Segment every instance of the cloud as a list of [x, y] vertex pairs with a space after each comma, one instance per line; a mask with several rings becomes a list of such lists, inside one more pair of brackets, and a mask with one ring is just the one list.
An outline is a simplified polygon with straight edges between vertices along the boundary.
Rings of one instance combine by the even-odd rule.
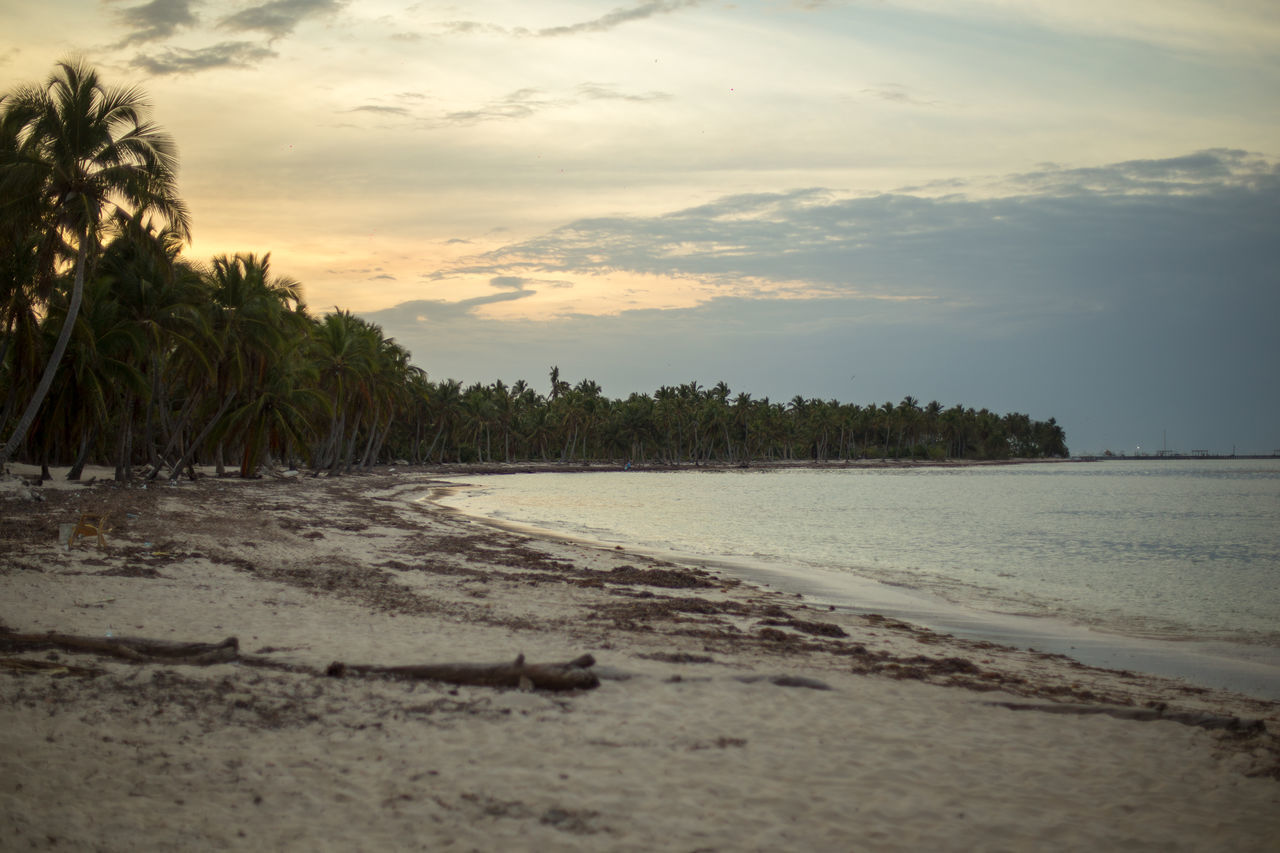
[[1077, 0], [1071, 3], [1030, 3], [1025, 0], [898, 0], [902, 5], [920, 10], [927, 14], [985, 21], [1018, 22], [1047, 30], [1115, 40], [1120, 39], [1182, 51], [1218, 51], [1238, 56], [1242, 53], [1274, 54], [1280, 41], [1280, 13], [1275, 4], [1266, 0], [1238, 0], [1226, 3], [1215, 0], [1181, 0], [1173, 4], [1165, 0], [1129, 0], [1123, 4], [1107, 0]]
[[249, 68], [263, 61], [278, 56], [274, 51], [266, 47], [248, 42], [222, 42], [217, 45], [199, 49], [170, 48], [157, 55], [138, 55], [128, 64], [147, 73], [158, 76], [195, 73], [220, 68]]
[[406, 116], [411, 114], [408, 109], [401, 107], [378, 105], [362, 105], [357, 107], [352, 108], [347, 112], [368, 112], [387, 115], [399, 115]]
[[465, 20], [447, 21], [441, 25], [447, 35], [492, 35], [508, 37], [556, 37], [608, 31], [629, 23], [676, 12], [682, 9], [700, 5], [703, 0], [654, 0], [650, 2], [643, 2], [628, 8], [619, 8], [597, 18], [572, 24], [535, 29], [521, 27], [511, 28], [491, 23]]
[[442, 24], [446, 33], [456, 35], [493, 35], [506, 36], [512, 33], [510, 29], [494, 24], [471, 21], [449, 21]]
[[[167, 47], [159, 53], [136, 55], [129, 65], [153, 75], [191, 74], [219, 68], [249, 68], [278, 55], [270, 47], [245, 41], [225, 41], [218, 44], [201, 48]], [[218, 28], [235, 32], [263, 32], [273, 41], [291, 34], [299, 23], [307, 19], [335, 13], [346, 5], [346, 0], [273, 0], [221, 17], [217, 22]], [[147, 3], [126, 8], [115, 13], [115, 17], [134, 30], [117, 43], [117, 47], [169, 39], [181, 30], [194, 28], [200, 21], [193, 11], [203, 0], [152, 0]]]
[[861, 92], [879, 99], [895, 103], [914, 106], [937, 106], [937, 101], [923, 99], [914, 95], [904, 86], [898, 84], [890, 83], [877, 88], [865, 88]]
[[509, 276], [494, 277], [490, 281], [490, 285], [495, 288], [513, 290], [519, 291], [524, 289], [527, 279], [521, 277]]
[[1128, 161], [1101, 167], [1069, 168], [1047, 163], [1034, 172], [1010, 176], [1013, 183], [1038, 192], [1072, 193], [1087, 192], [1114, 194], [1156, 193], [1161, 194], [1194, 194], [1225, 186], [1258, 188], [1268, 185], [1274, 187], [1277, 173], [1276, 165], [1259, 155], [1239, 150], [1221, 148], [1206, 150], [1179, 157]]
[[667, 100], [672, 96], [664, 92], [627, 93], [603, 84], [589, 82], [578, 85], [574, 95], [554, 95], [537, 88], [525, 88], [514, 91], [474, 109], [449, 112], [443, 116], [443, 120], [450, 123], [467, 125], [485, 121], [527, 119], [543, 111], [574, 106], [584, 100], [612, 100], [639, 103]]
[[471, 124], [484, 121], [499, 120], [524, 119], [546, 109], [564, 106], [573, 102], [565, 99], [549, 98], [540, 90], [535, 88], [524, 88], [510, 93], [475, 109], [446, 113], [444, 119], [449, 122], [460, 124]]
[[681, 9], [698, 5], [701, 0], [676, 0], [672, 2], [664, 2], [657, 0], [654, 2], [644, 2], [630, 8], [616, 9], [598, 18], [574, 24], [541, 29], [536, 31], [536, 35], [543, 37], [555, 37], [590, 32], [601, 32], [613, 29], [624, 24], [660, 15], [669, 14]]
[[631, 94], [620, 92], [613, 88], [601, 84], [591, 83], [584, 83], [578, 87], [577, 91], [582, 97], [593, 100], [620, 100], [634, 102], [646, 102], [668, 100], [672, 97], [669, 93], [657, 92], [650, 92], [642, 94]]
[[302, 20], [336, 13], [346, 5], [346, 0], [272, 0], [266, 3], [244, 9], [219, 20], [218, 27], [237, 32], [255, 31], [267, 33], [274, 40], [291, 34]]
[[527, 298], [535, 295], [533, 291], [515, 290], [452, 302], [444, 300], [418, 300], [402, 303], [389, 311], [371, 312], [363, 315], [378, 322], [378, 318], [392, 317], [402, 324], [405, 318], [412, 318], [411, 324], [417, 326], [444, 324], [471, 316], [476, 309], [485, 305], [512, 301]]
[[193, 27], [199, 21], [191, 9], [200, 0], [153, 0], [151, 2], [122, 9], [113, 14], [125, 26], [133, 28], [132, 32], [114, 46], [121, 47], [169, 38], [181, 29]]
[[554, 288], [571, 288], [575, 285], [571, 281], [548, 279], [533, 279], [517, 276], [496, 276], [489, 280], [490, 286], [498, 289], [527, 292], [529, 286], [534, 286]]
[[1009, 178], [1022, 191], [992, 199], [958, 195], [930, 198], [899, 193], [851, 199], [822, 188], [727, 196], [708, 204], [651, 217], [607, 217], [577, 220], [534, 238], [461, 260], [436, 276], [604, 275], [616, 271], [705, 281], [733, 294], [774, 293], [783, 285], [792, 296], [846, 295], [866, 300], [939, 300], [954, 307], [982, 305], [994, 315], [1012, 319], [1033, 312], [1135, 309], [1144, 299], [1189, 298], [1212, 262], [1233, 270], [1236, 275], [1213, 286], [1245, 297], [1256, 292], [1280, 258], [1273, 235], [1280, 232], [1280, 166], [1242, 151], [1214, 150], [1178, 158], [1127, 162], [1089, 169], [1049, 168]]

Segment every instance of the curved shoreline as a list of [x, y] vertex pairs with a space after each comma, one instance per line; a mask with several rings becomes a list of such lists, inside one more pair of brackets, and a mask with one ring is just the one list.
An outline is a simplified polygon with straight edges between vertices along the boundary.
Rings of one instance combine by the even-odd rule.
[[[961, 639], [995, 642], [1012, 647], [1063, 655], [1086, 665], [1107, 669], [1133, 670], [1167, 678], [1181, 679], [1199, 687], [1234, 691], [1269, 701], [1280, 701], [1280, 649], [1218, 640], [1165, 639], [1109, 632], [1051, 617], [1008, 614], [955, 604], [920, 590], [900, 587], [856, 574], [823, 579], [800, 567], [779, 566], [733, 558], [716, 558], [668, 549], [649, 548], [627, 541], [620, 545], [548, 527], [502, 519], [443, 504], [433, 494], [432, 501], [444, 511], [456, 513], [497, 529], [605, 549], [612, 548], [702, 569], [712, 566], [743, 581], [856, 614], [881, 614]], [[476, 471], [445, 475], [450, 478], [505, 473], [582, 473], [555, 468], [537, 471]], [[461, 492], [468, 484], [460, 482], [448, 492]], [[778, 467], [822, 468], [845, 467], [799, 465]], [[661, 471], [686, 471], [699, 469], [674, 468]]]

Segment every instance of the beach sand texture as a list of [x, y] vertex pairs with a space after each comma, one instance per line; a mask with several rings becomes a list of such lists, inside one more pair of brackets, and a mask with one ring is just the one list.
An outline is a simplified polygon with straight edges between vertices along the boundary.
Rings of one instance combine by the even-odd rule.
[[[0, 496], [0, 623], [11, 632], [212, 642], [235, 635], [243, 652], [293, 667], [137, 663], [62, 650], [0, 650], [0, 849], [149, 850], [1153, 850], [1280, 851], [1280, 705], [1135, 674], [1089, 669], [1060, 657], [957, 640], [891, 620], [822, 610], [716, 572], [489, 528], [418, 501], [439, 483], [426, 474], [403, 472], [365, 476], [252, 481], [207, 478], [177, 486], [45, 488], [42, 502]], [[593, 654], [602, 684], [593, 690], [553, 692], [322, 675], [330, 662], [385, 665], [511, 661], [519, 652], [536, 664]], [[1170, 722], [1009, 709], [994, 703], [1112, 705], [1263, 720], [1267, 730], [1238, 733]], [[112, 513], [106, 552], [88, 540], [67, 551], [57, 541], [58, 528], [88, 509]]]

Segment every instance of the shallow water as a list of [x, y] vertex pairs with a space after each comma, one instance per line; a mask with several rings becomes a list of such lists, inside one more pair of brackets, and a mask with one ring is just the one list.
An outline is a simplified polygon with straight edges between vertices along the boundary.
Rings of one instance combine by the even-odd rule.
[[[1145, 663], [1133, 668], [1162, 671], [1149, 657], [1195, 658], [1209, 651], [1251, 668], [1276, 666], [1274, 691], [1280, 699], [1280, 460], [1122, 461], [943, 468], [885, 469], [851, 468], [513, 475], [469, 480], [474, 486], [443, 501], [468, 514], [625, 547], [729, 565], [758, 579], [836, 606], [890, 613], [964, 635], [1035, 641], [1036, 647], [1087, 658], [1093, 645], [1112, 650], [1095, 661], [1125, 667], [1136, 653]], [[1196, 679], [1233, 665], [1201, 661], [1190, 667]]]

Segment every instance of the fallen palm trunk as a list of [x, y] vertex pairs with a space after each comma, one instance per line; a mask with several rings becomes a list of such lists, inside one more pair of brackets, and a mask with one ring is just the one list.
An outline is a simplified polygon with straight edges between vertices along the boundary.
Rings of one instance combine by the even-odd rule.
[[132, 637], [86, 637], [54, 633], [40, 634], [0, 633], [0, 649], [11, 651], [51, 648], [100, 654], [140, 663], [164, 663], [201, 665], [230, 662], [238, 659], [238, 640], [232, 636], [219, 643], [187, 643]]
[[357, 665], [333, 662], [325, 672], [332, 677], [342, 677], [348, 674], [377, 676], [407, 680], [435, 680], [453, 684], [475, 686], [533, 688], [549, 690], [591, 689], [599, 685], [599, 679], [590, 669], [596, 661], [589, 653], [566, 663], [540, 664], [526, 664], [523, 655], [519, 655], [514, 662], [487, 664], [459, 663], [388, 667]]
[[1142, 721], [1167, 721], [1209, 729], [1219, 729], [1242, 733], [1259, 733], [1266, 730], [1265, 723], [1259, 719], [1244, 719], [1232, 716], [1217, 715], [1204, 712], [1185, 712], [1171, 710], [1162, 705], [1151, 708], [1136, 708], [1116, 706], [1064, 704], [1000, 702], [989, 702], [988, 704], [1013, 710], [1031, 710], [1049, 713], [1085, 715], [1103, 714], [1123, 719]]

